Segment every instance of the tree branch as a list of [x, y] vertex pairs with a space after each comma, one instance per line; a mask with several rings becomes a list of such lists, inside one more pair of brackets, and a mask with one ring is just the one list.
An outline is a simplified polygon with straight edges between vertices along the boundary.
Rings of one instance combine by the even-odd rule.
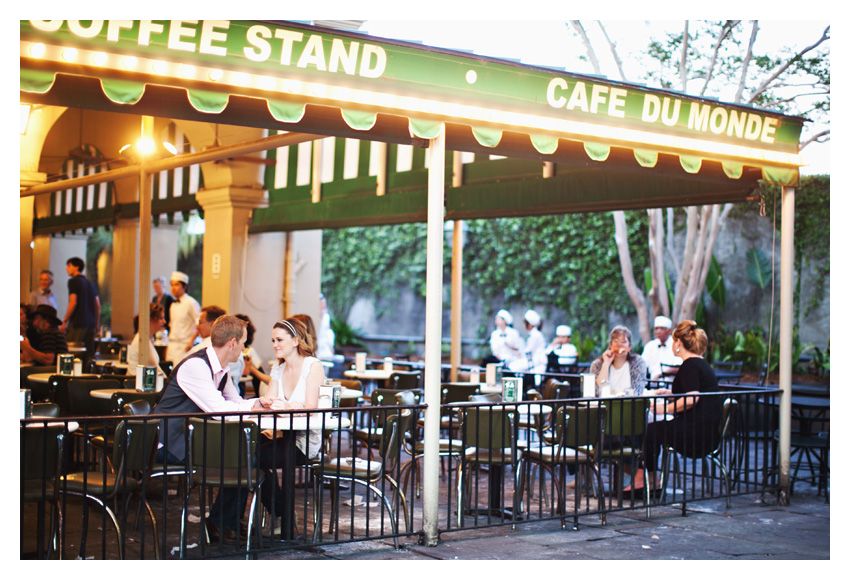
[[758, 20], [753, 20], [752, 29], [749, 43], [747, 51], [742, 63], [741, 73], [739, 80], [738, 88], [735, 95], [734, 102], [741, 102], [743, 98], [743, 93], [746, 83], [746, 78], [748, 66], [753, 57], [753, 47], [759, 31]]
[[601, 68], [594, 50], [583, 26], [579, 20], [571, 20], [570, 23], [584, 44], [589, 58], [594, 70], [597, 75], [602, 75]]
[[682, 92], [687, 93], [687, 59], [689, 43], [689, 21], [686, 20], [684, 25], [682, 46], [679, 64], [679, 71], [681, 87]]
[[805, 141], [800, 145], [799, 149], [800, 151], [807, 146], [813, 142], [825, 142], [830, 140], [828, 139], [824, 141], [819, 141], [820, 138], [826, 136], [830, 135], [830, 130], [828, 129], [818, 133]]
[[761, 85], [755, 90], [748, 101], [748, 103], [753, 103], [755, 99], [765, 91], [776, 78], [789, 68], [792, 63], [799, 59], [808, 52], [814, 49], [827, 40], [829, 40], [829, 35], [830, 27], [827, 26], [820, 39], [811, 45], [803, 49], [776, 69], [772, 75], [763, 81]]
[[727, 20], [722, 27], [721, 32], [714, 46], [710, 63], [709, 68], [705, 76], [705, 80], [699, 96], [704, 96], [708, 86], [713, 76], [713, 71], [715, 67], [720, 48], [725, 39], [729, 36], [733, 28], [737, 26], [740, 22], [739, 20]]
[[620, 58], [614, 42], [610, 38], [604, 26], [600, 20], [596, 21], [604, 36], [617, 66], [621, 80], [628, 81], [623, 68], [623, 64]]

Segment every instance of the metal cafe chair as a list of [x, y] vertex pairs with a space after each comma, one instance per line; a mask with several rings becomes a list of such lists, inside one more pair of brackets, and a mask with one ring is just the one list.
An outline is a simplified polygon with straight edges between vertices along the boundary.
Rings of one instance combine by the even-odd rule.
[[[411, 409], [401, 409], [399, 413], [387, 416], [383, 428], [378, 452], [380, 460], [345, 457], [329, 458], [324, 462], [318, 462], [312, 465], [315, 475], [314, 480], [314, 525], [313, 542], [317, 540], [321, 525], [321, 502], [323, 482], [329, 482], [331, 491], [331, 511], [328, 533], [332, 534], [337, 523], [339, 513], [338, 498], [340, 483], [346, 483], [362, 485], [379, 497], [388, 511], [393, 534], [394, 547], [398, 549], [398, 527], [392, 506], [398, 498], [402, 505], [407, 529], [411, 530], [411, 520], [405, 495], [392, 475], [400, 458], [402, 433], [408, 428], [413, 415]], [[393, 490], [393, 501], [389, 499], [377, 484], [384, 479]]]
[[[125, 533], [112, 510], [108, 505], [109, 500], [122, 500], [122, 513], [126, 513], [127, 505], [131, 496], [135, 497], [145, 505], [153, 530], [155, 557], [160, 559], [160, 551], [154, 513], [144, 496], [140, 492], [146, 484], [149, 477], [158, 441], [159, 420], [131, 420], [125, 419], [119, 423], [115, 430], [111, 464], [114, 470], [107, 470], [106, 461], [102, 463], [101, 470], [70, 473], [62, 476], [60, 493], [77, 496], [100, 505], [109, 517], [115, 529], [118, 542], [120, 558], [125, 559]], [[80, 555], [84, 554], [86, 541], [87, 523], [87, 510], [83, 511], [83, 535], [80, 548]]]
[[[38, 526], [38, 555], [42, 554], [43, 531], [42, 527], [44, 502], [50, 504], [50, 529], [49, 533], [50, 543], [46, 553], [48, 560], [55, 549], [61, 559], [61, 542], [63, 535], [63, 520], [59, 502], [60, 478], [63, 468], [65, 425], [40, 425], [36, 423], [27, 427], [21, 426], [20, 442], [21, 472], [21, 502], [35, 502], [39, 503]], [[48, 403], [33, 404], [34, 410], [37, 405], [52, 405]], [[52, 414], [40, 416], [56, 417]]]
[[[592, 450], [603, 444], [606, 409], [603, 405], [586, 405], [561, 407], [557, 409], [555, 425], [556, 441], [554, 445], [542, 446], [535, 446], [522, 450], [516, 470], [518, 502], [521, 504], [522, 495], [531, 465], [536, 464], [554, 478], [558, 499], [558, 511], [561, 515], [562, 527], [566, 528], [565, 490], [566, 466], [571, 465], [576, 467], [576, 503], [578, 504], [581, 487], [581, 466], [587, 466], [595, 476], [598, 489], [598, 502], [603, 526], [606, 520], [603, 501], [604, 490], [600, 471]], [[573, 528], [578, 526], [577, 509]], [[555, 472], [555, 466], [559, 467], [559, 473]]]

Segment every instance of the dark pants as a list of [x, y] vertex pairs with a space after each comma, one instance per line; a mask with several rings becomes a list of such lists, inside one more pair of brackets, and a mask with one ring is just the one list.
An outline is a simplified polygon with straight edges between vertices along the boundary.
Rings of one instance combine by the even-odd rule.
[[657, 460], [662, 447], [671, 447], [678, 453], [690, 458], [695, 458], [705, 456], [713, 450], [719, 442], [719, 435], [716, 429], [699, 428], [702, 426], [676, 419], [669, 421], [656, 421], [648, 425], [646, 432], [646, 445], [644, 453], [644, 461], [648, 472], [653, 473], [657, 470]]
[[[261, 493], [261, 500], [266, 510], [278, 517], [282, 516], [283, 491], [278, 482], [276, 470], [283, 465], [285, 450], [281, 440], [276, 440], [266, 437], [260, 437], [258, 456], [259, 466], [265, 473], [265, 478]], [[308, 465], [307, 457], [296, 447], [295, 465]], [[290, 485], [294, 482], [284, 482], [284, 485]]]
[[76, 327], [69, 324], [66, 333], [66, 338], [67, 342], [83, 342], [85, 349], [85, 358], [92, 361], [96, 356], [95, 339], [95, 329], [93, 328]]

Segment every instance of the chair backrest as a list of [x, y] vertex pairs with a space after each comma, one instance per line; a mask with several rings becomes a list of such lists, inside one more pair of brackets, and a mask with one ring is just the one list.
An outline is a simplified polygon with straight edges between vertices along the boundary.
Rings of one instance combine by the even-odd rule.
[[394, 371], [390, 376], [388, 383], [389, 388], [397, 390], [403, 390], [418, 389], [421, 385], [422, 375], [421, 371]]
[[469, 401], [470, 396], [480, 393], [480, 386], [476, 384], [464, 383], [441, 383], [441, 404], [446, 404]]
[[[46, 426], [39, 426], [21, 427], [20, 439], [21, 477], [26, 480], [42, 480], [56, 478], [62, 473], [62, 467], [65, 427], [61, 425], [50, 425]], [[54, 486], [58, 489], [58, 481], [53, 481]], [[39, 486], [37, 495], [41, 493], [41, 487]]]
[[104, 399], [97, 399], [91, 396], [91, 391], [102, 389], [119, 389], [123, 385], [118, 381], [113, 379], [91, 378], [72, 378], [68, 383], [69, 409], [70, 414], [74, 416], [95, 415], [104, 415], [109, 414], [111, 410], [109, 401]]
[[146, 400], [141, 399], [139, 400], [133, 400], [127, 403], [122, 406], [122, 414], [126, 416], [136, 416], [149, 415], [151, 410], [151, 404]]
[[191, 457], [192, 465], [199, 468], [203, 466], [215, 469], [246, 469], [250, 467], [256, 454], [256, 449], [259, 430], [257, 424], [249, 421], [237, 421], [205, 420], [201, 418], [190, 418], [188, 431], [189, 441], [187, 449]]
[[49, 388], [51, 395], [52, 401], [59, 405], [60, 409], [60, 414], [65, 415], [70, 415], [70, 395], [68, 389], [68, 382], [73, 377], [66, 375], [52, 374], [48, 380]]
[[170, 375], [174, 367], [173, 361], [161, 360], [159, 366], [167, 378]]
[[605, 436], [639, 436], [644, 434], [647, 423], [647, 417], [651, 401], [649, 398], [642, 397], [638, 398], [616, 398], [606, 399], [604, 403], [606, 409]]
[[556, 431], [561, 447], [574, 448], [599, 445], [602, 441], [606, 415], [606, 409], [603, 405], [595, 406], [581, 405], [577, 406], [565, 406], [558, 409], [556, 416]]
[[333, 381], [338, 383], [342, 386], [349, 389], [353, 390], [362, 391], [362, 382], [358, 380], [346, 379], [333, 379]]
[[565, 398], [569, 387], [569, 385], [554, 379], [550, 379], [545, 382], [542, 394], [542, 400], [555, 400]]
[[[382, 433], [381, 442], [378, 452], [381, 457], [383, 470], [386, 472], [390, 472], [394, 469], [395, 463], [400, 454], [399, 435], [400, 437], [399, 413], [387, 416]], [[401, 414], [409, 417], [413, 413], [408, 409], [402, 409]]]
[[732, 436], [733, 434], [736, 416], [737, 416], [739, 403], [736, 399], [729, 397], [724, 402], [722, 416], [719, 428], [719, 431], [721, 442]]
[[115, 429], [113, 450], [112, 465], [116, 467], [116, 486], [122, 486], [123, 474], [137, 472], [149, 475], [159, 440], [160, 420], [136, 420], [126, 419], [119, 422]]
[[468, 447], [475, 447], [479, 449], [501, 449], [510, 448], [515, 451], [515, 422], [516, 414], [515, 409], [480, 407], [463, 409], [462, 417], [464, 445]]
[[44, 417], [55, 418], [59, 416], [59, 412], [60, 410], [58, 404], [46, 402], [44, 403], [32, 403], [32, 417]]

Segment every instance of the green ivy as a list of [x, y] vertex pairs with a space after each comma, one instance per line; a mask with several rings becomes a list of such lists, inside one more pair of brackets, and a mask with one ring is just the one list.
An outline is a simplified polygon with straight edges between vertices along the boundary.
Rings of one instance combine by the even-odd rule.
[[[607, 325], [608, 313], [633, 314], [633, 306], [623, 286], [611, 213], [468, 220], [464, 255], [464, 287], [487, 303], [509, 308], [515, 305], [550, 305], [564, 311], [571, 326], [587, 335], [595, 334], [601, 325]], [[357, 296], [380, 296], [379, 308], [390, 307], [402, 287], [410, 287], [421, 296], [425, 296], [426, 224], [401, 225], [324, 231], [322, 288], [336, 314], [345, 318]], [[646, 212], [627, 212], [628, 232], [634, 269], [639, 272], [648, 266], [645, 247], [648, 225]], [[444, 281], [448, 281], [450, 269], [449, 247], [445, 246]], [[488, 328], [482, 328], [480, 334], [484, 337]]]

